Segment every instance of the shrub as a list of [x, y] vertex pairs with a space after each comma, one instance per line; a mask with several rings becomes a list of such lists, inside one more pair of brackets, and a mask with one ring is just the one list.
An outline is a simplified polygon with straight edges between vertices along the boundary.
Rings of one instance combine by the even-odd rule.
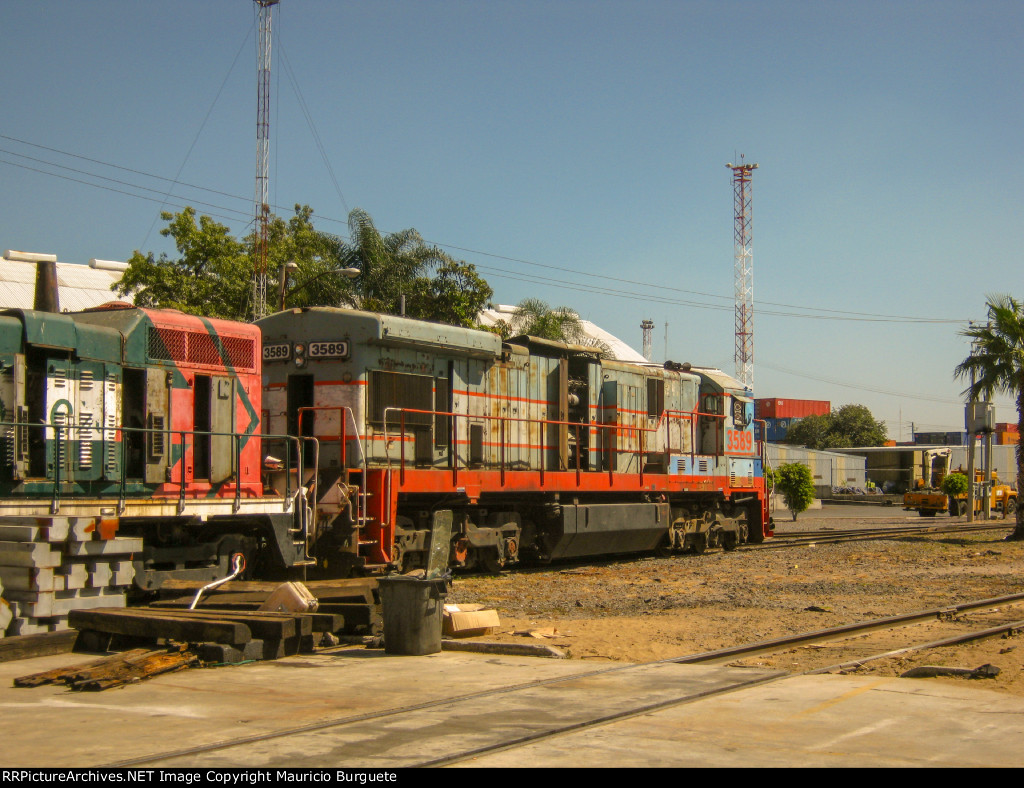
[[775, 473], [775, 488], [778, 493], [782, 494], [785, 505], [790, 511], [795, 522], [798, 514], [808, 509], [815, 497], [815, 492], [812, 474], [808, 466], [801, 463], [789, 463], [779, 467]]

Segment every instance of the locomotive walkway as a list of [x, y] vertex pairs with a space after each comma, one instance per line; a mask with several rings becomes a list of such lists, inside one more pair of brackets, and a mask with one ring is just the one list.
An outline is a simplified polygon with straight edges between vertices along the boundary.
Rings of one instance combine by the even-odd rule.
[[422, 657], [397, 657], [370, 650], [339, 650], [232, 667], [181, 672], [106, 693], [74, 695], [59, 687], [12, 688], [14, 677], [74, 663], [78, 655], [60, 655], [0, 664], [0, 766], [247, 767], [366, 767], [386, 769], [423, 765], [492, 767], [985, 766], [1020, 766], [1024, 713], [1022, 699], [976, 688], [911, 679], [830, 675], [793, 676], [757, 669], [663, 663], [612, 667], [584, 662], [448, 652]]

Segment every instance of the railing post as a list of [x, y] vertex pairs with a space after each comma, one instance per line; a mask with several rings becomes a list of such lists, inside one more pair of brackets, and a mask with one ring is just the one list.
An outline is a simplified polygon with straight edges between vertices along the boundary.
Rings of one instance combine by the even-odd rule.
[[541, 420], [540, 429], [540, 482], [542, 487], [544, 486], [546, 462], [546, 453], [545, 436], [547, 424], [547, 420]]
[[452, 434], [451, 438], [452, 444], [452, 480], [453, 486], [457, 486], [458, 480], [458, 467], [459, 463], [458, 456], [458, 419], [457, 415], [453, 414], [452, 421]]
[[405, 480], [405, 411], [402, 409], [400, 417], [400, 485], [404, 486]]
[[59, 510], [60, 489], [61, 479], [61, 427], [58, 425], [54, 427], [55, 432], [54, 449], [54, 486], [50, 510], [51, 514], [57, 514]]
[[640, 453], [638, 459], [639, 479], [641, 487], [644, 482], [644, 466], [646, 457], [645, 442], [646, 433], [644, 429], [639, 429], [639, 435]]
[[241, 493], [241, 467], [240, 463], [241, 445], [241, 436], [237, 433], [232, 433], [232, 439], [234, 447], [235, 467], [235, 496], [233, 509], [236, 513], [240, 509]]
[[581, 451], [580, 436], [580, 424], [575, 424], [576, 462], [576, 484], [578, 488], [581, 483], [581, 459], [580, 455]]
[[179, 514], [185, 510], [186, 471], [186, 445], [185, 430], [179, 433], [182, 448], [181, 455], [181, 466], [178, 510]]
[[501, 486], [505, 487], [506, 446], [506, 420], [503, 416], [500, 421], [500, 482]]

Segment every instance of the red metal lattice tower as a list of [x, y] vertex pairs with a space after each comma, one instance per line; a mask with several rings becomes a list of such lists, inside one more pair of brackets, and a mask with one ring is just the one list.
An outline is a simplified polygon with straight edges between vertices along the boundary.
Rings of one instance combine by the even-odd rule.
[[269, 193], [270, 80], [272, 33], [272, 9], [280, 0], [254, 0], [257, 6], [259, 25], [257, 89], [257, 155], [254, 222], [255, 226], [253, 304], [254, 321], [266, 316], [269, 226], [270, 218]]
[[754, 336], [752, 233], [751, 192], [752, 171], [760, 165], [744, 163], [742, 154], [740, 164], [727, 163], [733, 174], [734, 200], [735, 299], [735, 375], [748, 389], [753, 387]]

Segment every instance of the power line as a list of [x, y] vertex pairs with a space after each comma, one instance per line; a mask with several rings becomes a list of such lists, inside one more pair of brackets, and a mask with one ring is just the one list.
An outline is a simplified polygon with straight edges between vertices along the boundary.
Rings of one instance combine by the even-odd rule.
[[[519, 281], [534, 282], [540, 280], [550, 285], [580, 292], [589, 292], [633, 299], [642, 299], [659, 303], [703, 309], [732, 310], [730, 297], [705, 292], [593, 273], [567, 267], [536, 262], [457, 245], [425, 239], [426, 243], [442, 248], [524, 265], [583, 276], [589, 281], [598, 279], [619, 285], [624, 284], [670, 292], [723, 300], [725, 304], [719, 305], [684, 299], [673, 299], [661, 295], [630, 292], [559, 279], [531, 276], [525, 279], [523, 273], [494, 266], [477, 265], [482, 270], [493, 271], [496, 276]], [[968, 319], [905, 316], [801, 306], [776, 302], [762, 301], [758, 310], [760, 315], [810, 319], [921, 324], [964, 324]], [[172, 183], [237, 200], [248, 202], [249, 198], [165, 177], [40, 145], [16, 138], [0, 134], [0, 138], [149, 178]], [[72, 181], [154, 201], [149, 198], [68, 177]], [[93, 174], [88, 176], [131, 186], [133, 188], [161, 193], [156, 190]], [[231, 208], [197, 200], [189, 200], [218, 210], [242, 213]], [[317, 214], [320, 221], [347, 225], [347, 221]], [[54, 163], [47, 163], [51, 166], [86, 174], [85, 172]], [[66, 177], [28, 167], [24, 168], [57, 177]], [[209, 214], [217, 218], [235, 221], [222, 215]], [[284, 212], [283, 206], [273, 205], [275, 211]], [[339, 238], [348, 238], [347, 234], [338, 234]], [[11, 162], [4, 162], [14, 166], [24, 166]], [[778, 307], [781, 309], [768, 309], [762, 307]], [[31, 159], [21, 154], [9, 153]]]

